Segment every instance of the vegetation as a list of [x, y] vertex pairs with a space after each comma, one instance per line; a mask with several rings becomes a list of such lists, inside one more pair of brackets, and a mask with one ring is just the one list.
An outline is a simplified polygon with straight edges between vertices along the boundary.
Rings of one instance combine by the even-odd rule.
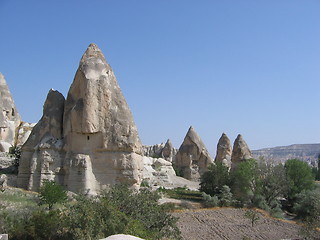
[[56, 193], [57, 185], [47, 180], [42, 188], [43, 192], [37, 197], [40, 201], [46, 195], [45, 204], [50, 204], [49, 208], [36, 205], [36, 198], [27, 199], [33, 203], [32, 207], [26, 207], [23, 205], [17, 205], [13, 210], [3, 206], [0, 212], [0, 231], [5, 232], [10, 234], [10, 239], [49, 239], [53, 240], [58, 239], [97, 239], [104, 238], [110, 235], [122, 233], [134, 235], [146, 239], [180, 239], [180, 233], [176, 225], [177, 219], [170, 215], [166, 206], [157, 204], [160, 195], [156, 192], [151, 192], [145, 189], [138, 192], [134, 191], [123, 185], [118, 185], [94, 197], [82, 196], [78, 196], [73, 200], [62, 205], [57, 203], [65, 200], [65, 196], [61, 195], [58, 201], [52, 197], [52, 193]]
[[292, 160], [288, 160], [285, 164], [286, 178], [288, 182], [289, 186], [288, 193], [287, 198], [288, 196], [289, 203], [293, 205], [296, 200], [298, 194], [300, 194], [303, 190], [307, 191], [309, 190], [313, 190], [315, 187], [314, 178], [311, 167], [306, 163], [302, 161], [295, 159], [290, 159]]
[[66, 191], [62, 188], [62, 186], [53, 181], [45, 180], [44, 179], [43, 184], [40, 188], [39, 194], [40, 204], [48, 204], [49, 211], [50, 210], [51, 210], [54, 204], [58, 203], [62, 203], [66, 202], [68, 198], [67, 195]]
[[204, 192], [211, 195], [220, 194], [223, 188], [223, 186], [229, 185], [230, 181], [228, 167], [227, 167], [221, 162], [219, 162], [214, 165], [212, 164], [208, 167], [208, 171], [203, 174], [202, 176], [202, 180], [200, 186], [200, 191]]
[[[315, 186], [311, 167], [304, 162], [294, 159], [287, 161], [285, 165], [274, 165], [262, 161], [258, 162], [253, 159], [249, 159], [238, 164], [237, 168], [230, 172], [223, 166], [219, 163], [214, 166], [209, 166], [209, 171], [202, 176], [201, 181], [201, 186], [200, 190], [204, 192], [203, 198], [207, 206], [222, 206], [257, 207], [269, 212], [274, 216], [281, 217], [282, 213], [280, 199], [286, 199], [288, 209], [305, 219], [308, 214], [302, 214], [302, 210], [312, 209], [317, 207], [316, 201], [307, 201], [308, 197], [314, 196], [317, 194], [313, 190]], [[317, 211], [311, 210], [319, 217], [320, 215]], [[306, 206], [307, 202], [310, 206]]]
[[202, 193], [198, 191], [194, 191], [190, 190], [185, 187], [180, 187], [173, 189], [166, 189], [162, 187], [161, 186], [158, 190], [158, 192], [159, 192], [166, 195], [167, 197], [176, 199], [193, 201], [197, 202], [201, 202], [203, 200], [202, 195]]
[[14, 164], [13, 164], [15, 169], [14, 173], [18, 173], [19, 163], [20, 165], [21, 151], [21, 147], [13, 146], [9, 148], [9, 156], [13, 158], [14, 158]]
[[253, 227], [260, 218], [258, 215], [258, 212], [257, 212], [253, 210], [249, 210], [247, 211], [246, 211], [244, 216], [249, 219], [250, 219], [250, 220], [252, 227]]

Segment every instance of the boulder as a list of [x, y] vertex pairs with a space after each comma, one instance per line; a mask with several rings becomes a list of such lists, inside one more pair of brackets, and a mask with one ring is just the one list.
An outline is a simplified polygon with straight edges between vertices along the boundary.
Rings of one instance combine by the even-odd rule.
[[1, 174], [0, 177], [0, 191], [3, 192], [4, 192], [7, 187], [7, 176], [5, 174]]
[[[16, 129], [20, 124], [21, 120], [15, 105], [11, 94], [7, 84], [3, 75], [0, 72], [0, 140], [1, 142], [5, 142], [12, 145], [12, 147], [15, 143], [15, 135]], [[7, 148], [4, 143], [0, 145], [2, 145], [2, 149], [0, 150], [7, 150]]]
[[175, 170], [174, 170], [171, 162], [166, 160], [162, 158], [155, 158], [144, 156], [143, 159], [144, 166], [143, 175], [144, 179], [143, 180], [143, 186], [147, 185], [152, 189], [156, 189], [160, 187], [163, 187], [167, 189], [171, 189], [181, 187], [186, 187], [192, 190], [198, 190], [200, 186], [197, 182], [190, 181], [184, 178], [176, 176]]
[[130, 235], [120, 234], [115, 234], [117, 235], [112, 235], [106, 238], [102, 239], [99, 240], [144, 240], [141, 238]]
[[236, 139], [234, 143], [233, 148], [231, 159], [232, 164], [231, 169], [231, 170], [235, 170], [238, 164], [242, 162], [252, 158], [252, 154], [248, 146], [241, 135], [239, 134]]
[[181, 171], [183, 177], [190, 180], [194, 180], [198, 181], [201, 175], [208, 170], [208, 165], [213, 163], [213, 159], [211, 157], [204, 144], [197, 133], [195, 131], [193, 127], [190, 127], [176, 155], [175, 160], [175, 164], [177, 168]]
[[229, 168], [231, 168], [231, 163], [232, 147], [231, 143], [228, 137], [225, 133], [223, 133], [218, 142], [217, 146], [217, 150], [215, 160], [216, 164], [218, 162], [222, 162], [223, 164]]

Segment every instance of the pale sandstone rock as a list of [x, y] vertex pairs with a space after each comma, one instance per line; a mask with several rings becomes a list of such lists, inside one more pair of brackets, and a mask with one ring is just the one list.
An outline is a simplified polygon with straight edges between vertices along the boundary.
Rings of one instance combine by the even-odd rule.
[[179, 187], [186, 187], [192, 190], [199, 190], [199, 183], [197, 182], [191, 181], [181, 177], [176, 176], [176, 174], [172, 166], [172, 163], [162, 158], [155, 158], [144, 156], [143, 158], [144, 168], [143, 173], [144, 181], [148, 183], [149, 187], [152, 189], [156, 189], [160, 187], [164, 187], [168, 189], [171, 189]]
[[233, 148], [231, 160], [232, 163], [231, 170], [235, 170], [238, 164], [242, 162], [252, 158], [252, 154], [248, 146], [241, 135], [239, 134], [236, 139], [234, 143]]
[[[6, 82], [4, 77], [0, 72], [0, 141], [8, 143], [12, 145], [12, 147], [15, 143], [15, 133], [16, 129], [20, 124], [21, 120], [15, 105], [13, 99]], [[4, 150], [8, 150], [6, 145], [1, 143], [3, 151]]]
[[165, 146], [165, 144], [163, 143], [159, 144], [158, 144], [147, 146], [149, 145], [143, 145], [143, 155], [149, 157], [157, 158], [158, 157], [162, 157], [162, 151]]
[[95, 44], [91, 44], [84, 54], [81, 60], [73, 82], [70, 88], [67, 99], [61, 98], [52, 104], [51, 97], [54, 93], [50, 91], [44, 107], [44, 114], [42, 118], [32, 131], [27, 141], [22, 148], [22, 162], [19, 169], [18, 183], [20, 187], [37, 190], [44, 179], [53, 180], [65, 186], [67, 190], [75, 192], [84, 192], [90, 194], [95, 194], [100, 190], [119, 182], [124, 182], [138, 188], [142, 179], [143, 163], [141, 153], [141, 144], [131, 112], [122, 94], [112, 70], [100, 50]]
[[199, 136], [192, 127], [190, 127], [185, 137], [183, 142], [178, 151], [175, 158], [175, 164], [177, 168], [181, 170], [183, 177], [190, 180], [199, 180], [201, 175], [208, 170], [208, 165], [213, 163], [213, 161], [203, 142], [202, 141]]
[[64, 157], [64, 153], [62, 150], [63, 145], [62, 138], [62, 126], [64, 106], [65, 99], [62, 94], [57, 91], [51, 89], [48, 94], [43, 109], [43, 116], [34, 127], [28, 139], [22, 147], [22, 152], [20, 162], [18, 178], [18, 186], [27, 189], [37, 191], [41, 185], [42, 181], [46, 179], [49, 180], [54, 180], [63, 184], [63, 180], [59, 173], [62, 164], [62, 160]]
[[170, 140], [171, 139], [168, 139], [161, 153], [162, 153], [162, 157], [167, 160], [171, 162], [173, 162], [175, 160], [175, 156], [177, 152], [177, 149], [174, 148]]
[[221, 162], [226, 166], [229, 168], [231, 168], [231, 163], [232, 147], [231, 143], [229, 139], [225, 133], [223, 133], [218, 142], [217, 147], [217, 151], [216, 155], [215, 162]]
[[[106, 149], [109, 151], [135, 152], [141, 155], [141, 144], [136, 126], [135, 126], [131, 112], [122, 93], [112, 70], [100, 50], [95, 44], [91, 44], [83, 56], [73, 82], [70, 88], [66, 102], [64, 117], [64, 135], [67, 144], [71, 150], [79, 151], [78, 146], [73, 146], [69, 141], [78, 135], [82, 135], [86, 138], [91, 136], [100, 146], [95, 145], [95, 148]], [[87, 144], [89, 142], [83, 141]]]
[[21, 123], [17, 129], [16, 132], [16, 146], [21, 147], [28, 139], [31, 133], [33, 128], [36, 124], [37, 123], [33, 123], [21, 122]]
[[171, 162], [173, 161], [178, 150], [174, 148], [169, 138], [166, 143], [157, 144], [149, 146], [144, 145], [143, 148], [143, 155], [146, 156], [156, 158], [161, 158], [159, 157], [166, 159], [166, 160]]
[[5, 191], [5, 190], [7, 187], [7, 176], [5, 174], [1, 174], [0, 177], [0, 190], [1, 192]]
[[112, 235], [106, 238], [102, 239], [99, 240], [142, 240], [144, 239], [140, 238], [130, 235], [120, 234], [115, 234], [117, 235]]

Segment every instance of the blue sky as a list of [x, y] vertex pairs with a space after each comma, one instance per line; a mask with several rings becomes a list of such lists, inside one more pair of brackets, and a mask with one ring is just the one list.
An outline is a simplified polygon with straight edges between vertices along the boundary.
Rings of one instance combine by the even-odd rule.
[[143, 143], [148, 145], [163, 142], [170, 137], [175, 147], [179, 147], [190, 125], [194, 126], [213, 156], [217, 142], [223, 131], [233, 142], [237, 134], [241, 133], [251, 149], [299, 143], [320, 143], [320, 0], [270, 0], [266, 1], [248, 0], [230, 0], [226, 1], [210, 0], [94, 0], [90, 1], [74, 0], [62, 1], [0, 0], [0, 70], [6, 79], [18, 109], [24, 121], [37, 122], [41, 117], [43, 103], [50, 88], [57, 89], [66, 96], [83, 53], [92, 41], [99, 46], [115, 73], [121, 88], [131, 109]]

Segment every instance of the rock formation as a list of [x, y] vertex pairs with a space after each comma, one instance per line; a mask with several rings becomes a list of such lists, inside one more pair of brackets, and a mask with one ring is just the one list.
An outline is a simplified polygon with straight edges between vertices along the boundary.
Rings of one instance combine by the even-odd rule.
[[243, 138], [242, 135], [239, 134], [236, 139], [234, 143], [233, 148], [231, 159], [232, 164], [231, 169], [231, 170], [235, 170], [238, 164], [242, 162], [252, 158], [252, 155], [250, 150]]
[[190, 180], [199, 180], [200, 176], [206, 171], [209, 164], [214, 163], [204, 144], [198, 135], [192, 127], [190, 127], [185, 137], [183, 142], [178, 151], [176, 155], [175, 162], [176, 167], [181, 171], [183, 177]]
[[94, 194], [99, 190], [118, 182], [125, 182], [133, 186], [139, 186], [142, 179], [143, 163], [141, 153], [141, 144], [132, 115], [119, 87], [113, 72], [99, 48], [94, 44], [90, 44], [82, 58], [65, 102], [62, 95], [55, 91], [50, 91], [44, 107], [44, 113], [42, 118], [34, 128], [28, 140], [24, 145], [18, 179], [18, 186], [37, 191], [43, 179], [52, 179], [63, 185], [69, 190], [75, 192], [89, 192]]
[[43, 116], [34, 127], [28, 139], [22, 147], [22, 152], [20, 162], [18, 180], [18, 186], [27, 189], [36, 191], [40, 186], [41, 182], [46, 179], [49, 180], [54, 180], [63, 185], [63, 176], [59, 175], [62, 164], [62, 160], [64, 156], [62, 149], [63, 145], [62, 136], [62, 128], [64, 104], [65, 100], [62, 94], [54, 90], [50, 90], [47, 96], [43, 109]]
[[174, 148], [170, 140], [171, 139], [168, 139], [163, 149], [162, 150], [162, 157], [168, 161], [172, 162], [173, 161], [175, 160], [175, 156], [177, 152], [177, 149]]
[[171, 162], [166, 160], [162, 158], [155, 158], [144, 156], [143, 159], [144, 166], [143, 173], [143, 182], [147, 184], [151, 189], [156, 189], [160, 187], [160, 186], [169, 189], [180, 187], [186, 187], [192, 190], [198, 190], [200, 186], [199, 187], [199, 183], [190, 181], [184, 178], [177, 176]]
[[225, 133], [223, 133], [218, 142], [217, 146], [217, 150], [216, 155], [215, 162], [221, 162], [226, 166], [230, 168], [231, 168], [231, 160], [232, 150], [232, 146], [229, 139]]
[[7, 176], [5, 174], [1, 174], [0, 177], [0, 191], [3, 192], [6, 190], [7, 186]]
[[20, 124], [21, 120], [15, 105], [13, 99], [6, 82], [4, 77], [0, 72], [0, 111], [1, 109], [0, 116], [0, 151], [4, 152], [8, 152], [9, 148], [15, 143], [16, 129]]
[[144, 156], [156, 158], [160, 158], [159, 157], [163, 158], [168, 161], [172, 162], [174, 159], [177, 152], [177, 149], [173, 147], [172, 143], [171, 142], [169, 138], [166, 143], [157, 144], [149, 146], [143, 146], [143, 150]]
[[285, 146], [281, 146], [270, 148], [266, 148], [252, 151], [253, 156], [256, 160], [262, 157], [266, 160], [275, 164], [279, 164], [280, 163], [284, 164], [288, 159], [299, 159], [308, 163], [310, 166], [317, 167], [318, 162], [318, 158], [320, 155], [320, 144], [292, 144], [294, 145]]
[[143, 155], [149, 157], [157, 158], [162, 157], [162, 151], [165, 145], [164, 143], [159, 143], [161, 144], [149, 145], [151, 146], [147, 145], [144, 145], [143, 148]]

